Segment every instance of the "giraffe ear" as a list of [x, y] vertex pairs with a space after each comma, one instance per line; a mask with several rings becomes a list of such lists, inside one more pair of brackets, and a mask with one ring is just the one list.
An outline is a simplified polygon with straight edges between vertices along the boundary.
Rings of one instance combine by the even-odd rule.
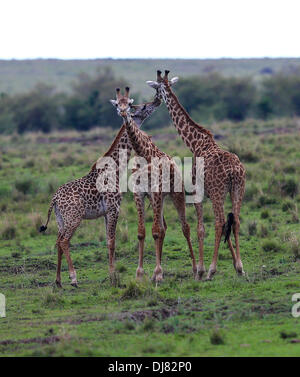
[[175, 77], [170, 80], [170, 84], [171, 86], [175, 84], [175, 82], [176, 84], [179, 79], [178, 77]]
[[129, 104], [132, 104], [134, 101], [134, 99], [130, 99], [129, 102]]
[[154, 81], [147, 81], [146, 83], [151, 87], [155, 89], [157, 89], [159, 86], [158, 82]]
[[110, 102], [111, 102], [113, 106], [117, 106], [117, 101], [115, 100], [110, 100]]

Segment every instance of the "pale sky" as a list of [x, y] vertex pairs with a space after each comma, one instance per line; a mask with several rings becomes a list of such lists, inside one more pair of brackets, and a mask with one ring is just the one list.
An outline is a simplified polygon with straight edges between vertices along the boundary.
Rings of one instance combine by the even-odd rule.
[[71, 59], [106, 58], [180, 58], [259, 57], [300, 57], [300, 0], [294, 0], [155, 0], [111, 0], [107, 1], [99, 0], [0, 0], [0, 59], [53, 58]]

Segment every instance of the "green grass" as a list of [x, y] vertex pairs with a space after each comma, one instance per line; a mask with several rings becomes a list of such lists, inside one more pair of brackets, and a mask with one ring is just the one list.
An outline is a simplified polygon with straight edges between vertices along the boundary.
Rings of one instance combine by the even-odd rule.
[[[300, 344], [292, 342], [300, 337], [300, 319], [291, 317], [292, 295], [300, 291], [299, 226], [298, 208], [300, 200], [298, 190], [300, 134], [295, 131], [297, 124], [288, 119], [274, 122], [219, 123], [211, 126], [212, 132], [223, 136], [219, 144], [240, 156], [247, 169], [247, 190], [241, 214], [241, 253], [246, 276], [238, 278], [233, 268], [229, 250], [221, 243], [218, 265], [218, 270], [212, 282], [197, 282], [193, 280], [188, 250], [171, 202], [167, 199], [165, 215], [168, 226], [163, 253], [164, 282], [158, 286], [149, 281], [155, 266], [154, 243], [151, 235], [152, 217], [151, 208], [146, 212], [145, 280], [139, 284], [134, 280], [138, 257], [137, 238], [137, 216], [131, 193], [124, 194], [117, 236], [117, 275], [113, 286], [108, 276], [108, 262], [103, 219], [83, 222], [72, 239], [71, 254], [77, 273], [80, 288], [76, 289], [69, 284], [67, 262], [63, 259], [62, 279], [63, 289], [59, 290], [54, 286], [56, 263], [56, 226], [54, 215], [45, 234], [38, 234], [38, 227], [45, 221], [51, 196], [59, 185], [85, 174], [91, 165], [108, 147], [113, 135], [111, 130], [93, 130], [86, 134], [65, 133], [58, 143], [58, 134], [43, 136], [36, 134], [2, 136], [0, 140], [0, 213], [0, 292], [7, 296], [7, 317], [0, 319], [0, 354], [8, 356], [299, 356]], [[153, 132], [153, 139], [164, 150], [174, 156], [191, 156], [172, 127]], [[205, 243], [205, 262], [208, 269], [212, 256], [214, 243], [214, 221], [210, 202], [206, 200], [204, 205], [206, 234]], [[191, 226], [194, 250], [197, 255], [196, 217], [193, 207], [187, 206], [187, 216]], [[275, 134], [278, 128], [285, 129], [287, 133]], [[226, 201], [226, 213], [230, 208], [230, 202]], [[96, 136], [97, 142], [86, 144]]]

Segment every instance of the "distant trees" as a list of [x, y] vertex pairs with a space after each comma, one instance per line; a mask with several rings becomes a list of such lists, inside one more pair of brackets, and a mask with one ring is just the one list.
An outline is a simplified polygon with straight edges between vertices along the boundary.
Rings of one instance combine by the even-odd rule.
[[[103, 126], [120, 127], [121, 120], [113, 109], [109, 101], [114, 95], [116, 87], [122, 87], [127, 86], [125, 80], [116, 78], [110, 68], [106, 68], [95, 75], [81, 74], [73, 84], [71, 93], [58, 93], [52, 86], [40, 84], [30, 91], [26, 93], [9, 96], [4, 93], [0, 94], [0, 133], [35, 131], [49, 132], [54, 129], [70, 128], [84, 131], [96, 126]], [[271, 117], [290, 116], [300, 116], [300, 71], [266, 75], [259, 83], [255, 83], [251, 78], [241, 78], [225, 77], [210, 71], [205, 75], [192, 77], [180, 80], [174, 89], [180, 101], [194, 120], [200, 122], [219, 121], [225, 119], [240, 121], [248, 117], [266, 119]], [[170, 117], [164, 105], [145, 123], [145, 129], [154, 128], [166, 125], [170, 122]], [[134, 99], [139, 102], [136, 94]]]
[[28, 93], [15, 96], [13, 99], [13, 106], [12, 104], [13, 115], [17, 130], [20, 134], [26, 131], [35, 131], [50, 132], [52, 128], [57, 128], [60, 122], [59, 101], [59, 96], [55, 94], [54, 88], [44, 84], [38, 84], [33, 90]]
[[109, 101], [115, 94], [115, 89], [118, 87], [124, 88], [126, 86], [126, 82], [122, 79], [117, 79], [115, 78], [111, 69], [107, 68], [103, 72], [99, 72], [94, 78], [84, 72], [78, 76], [77, 82], [73, 84], [73, 94], [67, 98], [63, 104], [65, 113], [64, 115], [63, 122], [64, 126], [74, 128], [80, 130], [87, 130], [95, 126], [104, 126], [119, 127], [121, 122]]
[[251, 114], [252, 108], [255, 101], [256, 93], [256, 89], [250, 78], [225, 78], [215, 72], [208, 75], [185, 79], [178, 82], [176, 91], [183, 105], [195, 120], [200, 121], [204, 121], [228, 119], [239, 121], [244, 119]]
[[62, 93], [57, 93], [53, 87], [43, 84], [39, 84], [32, 90], [26, 93], [9, 96], [4, 93], [0, 94], [0, 133], [11, 133], [15, 131], [22, 133], [26, 131], [37, 131], [48, 132], [53, 129], [70, 128], [81, 130], [86, 130], [96, 126], [104, 126], [119, 127], [122, 121], [117, 115], [109, 101], [115, 94], [115, 87], [126, 87], [126, 82], [122, 79], [116, 79], [111, 70], [107, 68], [103, 71], [98, 73], [93, 77], [87, 74], [82, 74], [78, 76], [77, 81], [73, 83], [71, 94]]

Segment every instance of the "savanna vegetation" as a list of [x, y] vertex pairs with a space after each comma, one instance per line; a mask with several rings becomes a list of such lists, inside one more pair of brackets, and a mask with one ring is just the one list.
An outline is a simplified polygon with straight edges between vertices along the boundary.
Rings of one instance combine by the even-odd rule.
[[[269, 119], [265, 120], [217, 121], [208, 126], [224, 148], [238, 154], [247, 169], [246, 193], [241, 213], [241, 251], [246, 277], [238, 277], [233, 268], [230, 252], [225, 244], [221, 246], [217, 273], [213, 281], [197, 282], [193, 280], [190, 259], [173, 206], [167, 201], [165, 211], [168, 226], [163, 253], [164, 282], [156, 287], [149, 279], [155, 266], [154, 244], [151, 233], [152, 211], [148, 207], [146, 219], [147, 231], [145, 261], [146, 279], [138, 284], [134, 278], [138, 259], [136, 210], [130, 192], [125, 194], [122, 204], [117, 236], [117, 277], [112, 285], [108, 277], [108, 262], [103, 219], [83, 222], [72, 239], [71, 251], [80, 287], [76, 289], [69, 284], [67, 266], [64, 258], [62, 275], [63, 289], [59, 290], [54, 285], [56, 264], [56, 224], [53, 214], [46, 234], [40, 234], [37, 229], [45, 220], [51, 196], [59, 185], [87, 173], [91, 165], [108, 147], [117, 130], [98, 127], [87, 132], [70, 130], [52, 132], [48, 134], [28, 132], [20, 134], [2, 135], [0, 139], [0, 292], [7, 296], [7, 317], [0, 319], [0, 354], [7, 356], [255, 356], [300, 356], [300, 319], [291, 316], [292, 294], [300, 292], [300, 248], [299, 225], [300, 188], [298, 179], [300, 172], [299, 130], [300, 124], [297, 118]], [[190, 154], [172, 126], [150, 131], [154, 141], [170, 155], [184, 157]], [[214, 242], [214, 228], [211, 204], [206, 199], [204, 221], [206, 226], [205, 253], [206, 268], [211, 261]], [[187, 210], [195, 253], [197, 253], [196, 218], [193, 206], [188, 206]], [[185, 99], [184, 85], [178, 84], [178, 94]], [[197, 118], [196, 106], [188, 110]], [[44, 98], [52, 98], [48, 91]], [[42, 95], [37, 95], [37, 100], [43, 100]]]
[[[96, 127], [119, 127], [119, 120], [108, 100], [112, 97], [116, 87], [124, 87], [127, 83], [131, 86], [136, 102], [150, 99], [154, 95], [144, 82], [155, 77], [155, 66], [171, 69], [172, 75], [180, 75], [180, 80], [175, 90], [183, 105], [195, 120], [208, 124], [225, 120], [242, 121], [249, 118], [266, 120], [275, 118], [299, 116], [300, 112], [300, 62], [296, 59], [255, 59], [247, 61], [232, 61], [232, 66], [236, 67], [236, 71], [228, 70], [227, 60], [213, 61], [186, 61], [186, 65], [182, 66], [182, 61], [149, 61], [147, 66], [143, 60], [113, 61], [102, 60], [87, 62], [85, 66], [73, 61], [73, 67], [70, 62], [50, 61], [6, 62], [0, 62], [0, 71], [6, 72], [0, 83], [0, 133], [7, 134], [40, 131], [47, 133], [53, 130], [71, 130], [86, 131]], [[169, 116], [163, 106], [160, 111], [155, 113], [144, 127], [147, 129], [154, 129], [169, 124]], [[16, 74], [15, 81], [23, 71], [17, 91], [7, 86], [5, 77], [9, 77], [12, 71]], [[68, 84], [60, 85], [53, 77], [63, 82], [67, 74], [63, 67], [70, 69]], [[24, 80], [30, 82], [29, 87], [22, 85]], [[87, 71], [77, 71], [78, 66]], [[87, 70], [90, 64], [93, 69]], [[44, 75], [39, 76], [42, 71]]]

